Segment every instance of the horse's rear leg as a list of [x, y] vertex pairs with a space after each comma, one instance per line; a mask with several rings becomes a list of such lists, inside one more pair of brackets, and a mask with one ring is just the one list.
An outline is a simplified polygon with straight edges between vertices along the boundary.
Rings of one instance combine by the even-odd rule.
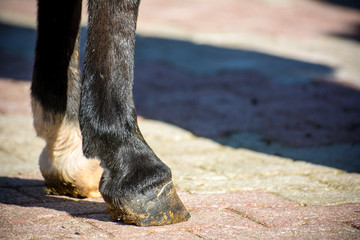
[[31, 91], [34, 126], [38, 135], [47, 142], [41, 154], [39, 162], [41, 172], [44, 178], [49, 193], [55, 194], [70, 195], [76, 197], [100, 197], [98, 186], [102, 171], [98, 160], [84, 158], [82, 151], [82, 139], [78, 121], [78, 114], [81, 84], [79, 66], [79, 46], [81, 7], [81, 0], [67, 1], [58, 1], [38, 0], [38, 36], [36, 46], [36, 54]]

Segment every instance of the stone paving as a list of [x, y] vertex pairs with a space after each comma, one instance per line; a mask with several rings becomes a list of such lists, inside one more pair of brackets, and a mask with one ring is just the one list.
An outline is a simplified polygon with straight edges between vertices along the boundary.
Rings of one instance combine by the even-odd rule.
[[[31, 120], [29, 93], [33, 53], [36, 34], [34, 28], [35, 0], [2, 0], [0, 4], [0, 215], [0, 239], [62, 239], [69, 238], [92, 239], [360, 239], [360, 78], [360, 45], [355, 26], [360, 23], [360, 13], [358, 8], [334, 5], [325, 1], [237, 0], [195, 0], [144, 0], [140, 10], [136, 56], [135, 98], [140, 118], [139, 125], [149, 144], [164, 162], [172, 168], [174, 180], [180, 196], [192, 216], [188, 222], [168, 226], [144, 228], [112, 222], [105, 213], [106, 208], [102, 199], [80, 199], [45, 195], [43, 180], [38, 168], [37, 159], [45, 142], [35, 136]], [[84, 26], [83, 40], [87, 33]]]

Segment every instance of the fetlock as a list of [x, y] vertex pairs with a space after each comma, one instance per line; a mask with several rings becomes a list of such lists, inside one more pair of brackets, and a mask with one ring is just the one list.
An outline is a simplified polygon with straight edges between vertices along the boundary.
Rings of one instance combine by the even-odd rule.
[[45, 113], [39, 103], [34, 99], [32, 103], [34, 118], [34, 126], [38, 136], [44, 139], [46, 144], [40, 156], [39, 160], [40, 170], [45, 180], [48, 194], [67, 195], [75, 197], [101, 197], [98, 187], [102, 171], [100, 163], [97, 159], [88, 159], [83, 156], [82, 149], [82, 138], [78, 123], [68, 120], [64, 115]]

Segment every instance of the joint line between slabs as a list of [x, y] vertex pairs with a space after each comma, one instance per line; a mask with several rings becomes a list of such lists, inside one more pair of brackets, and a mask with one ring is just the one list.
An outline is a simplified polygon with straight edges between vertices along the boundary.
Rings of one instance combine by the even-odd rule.
[[254, 222], [258, 224], [267, 228], [268, 228], [270, 227], [265, 224], [253, 218], [252, 218], [244, 213], [238, 211], [230, 208], [225, 208], [228, 210], [236, 214], [241, 216], [242, 217], [249, 219], [249, 220]]

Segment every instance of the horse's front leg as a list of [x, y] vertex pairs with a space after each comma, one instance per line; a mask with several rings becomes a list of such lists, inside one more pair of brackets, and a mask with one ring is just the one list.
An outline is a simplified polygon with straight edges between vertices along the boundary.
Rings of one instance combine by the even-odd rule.
[[147, 144], [141, 134], [137, 124], [137, 117], [132, 93], [135, 35], [136, 23], [139, 4], [140, 0], [113, 0], [109, 1], [89, 0], [89, 21], [84, 70], [79, 119], [83, 138], [83, 150], [86, 157], [96, 157], [101, 160], [101, 165], [104, 170], [100, 183], [100, 191], [108, 207], [108, 211], [113, 219], [142, 226], [169, 224], [187, 220], [190, 216], [177, 195], [172, 180], [171, 171], [153, 152]]

